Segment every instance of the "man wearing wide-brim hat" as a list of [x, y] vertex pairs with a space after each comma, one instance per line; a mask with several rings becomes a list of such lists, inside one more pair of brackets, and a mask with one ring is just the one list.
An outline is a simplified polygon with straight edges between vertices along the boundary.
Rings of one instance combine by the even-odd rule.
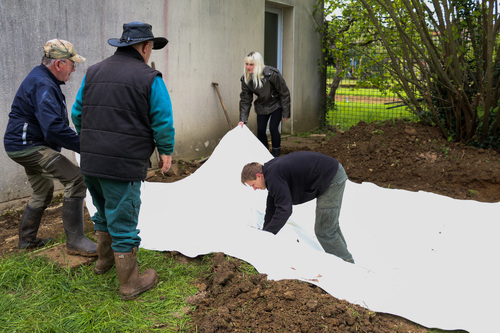
[[53, 198], [54, 180], [58, 180], [64, 187], [62, 214], [63, 226], [67, 237], [66, 248], [69, 254], [88, 256], [96, 256], [96, 243], [87, 238], [84, 233], [83, 202], [86, 195], [86, 189], [83, 177], [78, 166], [60, 153], [62, 147], [80, 153], [80, 140], [78, 135], [69, 125], [65, 97], [60, 86], [69, 80], [76, 67], [76, 63], [83, 63], [86, 59], [77, 53], [72, 43], [62, 39], [50, 39], [43, 47], [42, 63], [31, 71], [21, 84], [14, 98], [4, 138], [4, 146], [8, 156], [17, 163], [23, 166], [32, 189], [32, 195], [23, 213], [19, 226], [19, 249], [44, 247], [51, 239], [37, 237], [43, 214]]
[[150, 157], [156, 147], [159, 153], [162, 172], [167, 172], [171, 164], [171, 155], [174, 149], [174, 131], [171, 101], [161, 73], [147, 65], [153, 49], [162, 49], [168, 42], [166, 38], [154, 37], [151, 25], [140, 22], [124, 23], [121, 38], [110, 38], [107, 43], [117, 48], [114, 55], [90, 67], [86, 74], [72, 110], [72, 119], [81, 137], [81, 169], [97, 211], [92, 218], [96, 228], [98, 243], [97, 248], [98, 258], [95, 268], [95, 273], [104, 274], [115, 265], [120, 285], [120, 292], [122, 299], [133, 299], [143, 292], [152, 288], [157, 284], [159, 276], [152, 268], [139, 275], [136, 254], [141, 241], [137, 227], [140, 204], [140, 183], [145, 180], [150, 162]]

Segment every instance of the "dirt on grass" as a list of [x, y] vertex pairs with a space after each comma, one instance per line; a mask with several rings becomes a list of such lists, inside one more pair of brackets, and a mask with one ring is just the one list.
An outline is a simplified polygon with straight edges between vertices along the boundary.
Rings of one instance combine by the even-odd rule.
[[[486, 202], [500, 202], [500, 154], [492, 149], [480, 149], [446, 141], [442, 138], [437, 129], [416, 123], [395, 121], [381, 124], [369, 124], [361, 123], [345, 132], [338, 132], [334, 136], [318, 134], [306, 137], [284, 136], [282, 142], [282, 154], [303, 150], [316, 151], [335, 157], [342, 163], [350, 180], [358, 183], [371, 182], [386, 188], [431, 192], [458, 199]], [[245, 273], [241, 261], [218, 253], [211, 257], [212, 275], [200, 277], [198, 284], [198, 293], [185, 301], [194, 306], [188, 313], [193, 319], [192, 331], [201, 332], [415, 332], [427, 332], [426, 328], [402, 318], [388, 314], [378, 313], [333, 297], [314, 285], [295, 280], [268, 281], [265, 274], [252, 275]], [[23, 251], [17, 249], [19, 220], [22, 210], [4, 212], [0, 217], [0, 254]], [[39, 232], [39, 237], [63, 238], [60, 201], [54, 200], [52, 205], [44, 215]], [[151, 174], [147, 181], [173, 182], [190, 175], [200, 167], [203, 161], [176, 161], [169, 175]], [[92, 231], [93, 226], [87, 212], [85, 218], [85, 231]], [[182, 261], [193, 260], [178, 253], [167, 253]]]
[[426, 328], [398, 316], [374, 312], [357, 305], [336, 298], [314, 285], [296, 280], [283, 280], [277, 281], [267, 280], [266, 274], [250, 275], [246, 273], [240, 260], [228, 257], [221, 253], [217, 253], [211, 259], [213, 274], [201, 280], [198, 286], [199, 292], [185, 301], [197, 308], [190, 313], [197, 327], [197, 332], [343, 332], [404, 333], [402, 332], [422, 333], [427, 332]]

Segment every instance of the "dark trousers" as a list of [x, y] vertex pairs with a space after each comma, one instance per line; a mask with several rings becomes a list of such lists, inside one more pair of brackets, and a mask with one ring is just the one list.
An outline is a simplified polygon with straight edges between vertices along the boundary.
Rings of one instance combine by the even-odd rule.
[[266, 132], [268, 121], [269, 123], [269, 128], [271, 136], [272, 148], [281, 148], [281, 138], [279, 130], [279, 125], [281, 121], [282, 115], [282, 109], [280, 108], [267, 115], [257, 115], [257, 137], [264, 145], [269, 150], [268, 140]]

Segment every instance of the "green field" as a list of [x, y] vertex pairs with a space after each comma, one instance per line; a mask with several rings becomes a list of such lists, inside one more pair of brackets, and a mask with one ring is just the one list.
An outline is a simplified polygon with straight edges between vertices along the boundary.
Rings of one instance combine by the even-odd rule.
[[[341, 86], [337, 89], [335, 103], [334, 105], [329, 105], [326, 115], [326, 125], [346, 130], [362, 121], [368, 123], [375, 121], [389, 120], [394, 119], [407, 119], [416, 120], [417, 118], [407, 106], [402, 106], [396, 94], [382, 93], [379, 89], [373, 88], [360, 88], [352, 87], [356, 84], [356, 80], [343, 80]], [[327, 95], [329, 92], [329, 86], [327, 83]]]
[[332, 126], [346, 130], [362, 121], [368, 123], [375, 121], [389, 120], [394, 119], [408, 119], [415, 120], [416, 118], [407, 107], [400, 107], [392, 109], [389, 109], [393, 104], [386, 105], [382, 103], [372, 103], [350, 102], [343, 101], [345, 102], [336, 102], [334, 108], [328, 110], [326, 115], [327, 125]]

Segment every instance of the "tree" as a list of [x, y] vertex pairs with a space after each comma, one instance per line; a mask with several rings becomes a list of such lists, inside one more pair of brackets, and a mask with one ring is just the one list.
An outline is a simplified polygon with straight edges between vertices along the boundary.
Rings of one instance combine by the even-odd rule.
[[[366, 53], [370, 53], [370, 49], [376, 45], [376, 39], [373, 34], [374, 27], [366, 24], [368, 22], [362, 17], [363, 9], [358, 2], [345, 1], [325, 1], [324, 14], [329, 19], [321, 28], [326, 63], [334, 68], [330, 85], [329, 100], [332, 105], [335, 100], [335, 93], [344, 77], [356, 77], [361, 76], [366, 67], [362, 59], [362, 55]], [[353, 62], [356, 62], [356, 66], [353, 66]]]
[[[500, 14], [497, 0], [433, 0], [429, 3], [416, 0], [360, 0], [359, 2], [349, 1], [342, 3], [342, 12], [351, 15], [343, 17], [344, 23], [354, 19], [360, 25], [362, 20], [366, 32], [372, 35], [373, 40], [381, 43], [386, 51], [386, 62], [379, 60], [395, 83], [392, 88], [406, 105], [423, 121], [437, 126], [445, 137], [458, 141], [475, 144], [479, 146], [500, 148], [500, 118], [499, 114], [500, 98]], [[328, 0], [325, 5], [326, 10], [333, 1]]]

